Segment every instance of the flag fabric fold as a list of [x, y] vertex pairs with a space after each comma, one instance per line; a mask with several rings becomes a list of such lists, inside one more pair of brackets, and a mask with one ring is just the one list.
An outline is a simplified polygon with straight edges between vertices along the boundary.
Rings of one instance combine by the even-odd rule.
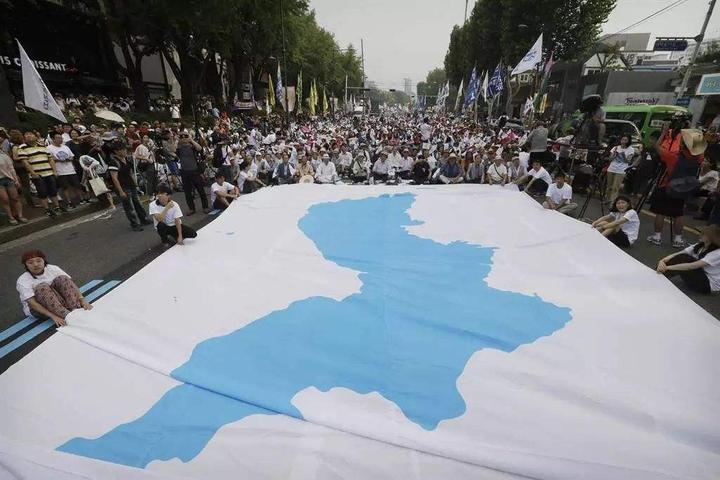
[[18, 40], [16, 39], [20, 55], [22, 75], [24, 102], [25, 106], [41, 112], [47, 115], [67, 123], [67, 119], [42, 79], [35, 66]]
[[513, 70], [511, 76], [517, 75], [536, 68], [537, 65], [541, 63], [542, 58], [543, 38], [543, 34], [541, 34], [535, 43], [523, 58]]

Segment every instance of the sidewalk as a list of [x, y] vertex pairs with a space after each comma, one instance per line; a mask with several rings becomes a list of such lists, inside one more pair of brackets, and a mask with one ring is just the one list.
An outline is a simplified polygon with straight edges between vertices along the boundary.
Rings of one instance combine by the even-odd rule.
[[15, 240], [50, 227], [64, 223], [94, 212], [107, 208], [102, 202], [94, 201], [96, 202], [78, 206], [65, 213], [58, 213], [57, 217], [51, 218], [46, 215], [44, 208], [36, 208], [23, 205], [23, 214], [29, 221], [27, 224], [9, 225], [7, 217], [4, 212], [0, 213], [0, 244]]

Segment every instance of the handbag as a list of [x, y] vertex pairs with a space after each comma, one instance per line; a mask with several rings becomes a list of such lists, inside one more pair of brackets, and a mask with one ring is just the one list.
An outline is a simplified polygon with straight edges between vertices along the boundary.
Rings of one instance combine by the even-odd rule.
[[105, 183], [104, 179], [98, 176], [94, 176], [89, 179], [89, 184], [95, 196], [98, 197], [103, 194], [108, 193], [109, 191]]

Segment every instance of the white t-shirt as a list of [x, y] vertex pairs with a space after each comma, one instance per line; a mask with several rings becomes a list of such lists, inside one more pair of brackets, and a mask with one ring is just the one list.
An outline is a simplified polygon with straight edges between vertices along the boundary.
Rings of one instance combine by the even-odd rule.
[[52, 145], [47, 146], [47, 150], [52, 156], [56, 164], [56, 168], [58, 176], [71, 175], [76, 173], [75, 168], [72, 162], [74, 155], [71, 150], [64, 144], [59, 147]]
[[614, 221], [624, 218], [628, 221], [620, 226], [621, 230], [626, 234], [631, 245], [637, 240], [640, 227], [640, 220], [638, 214], [633, 208], [622, 214], [619, 212], [611, 212]]
[[494, 183], [500, 183], [506, 178], [507, 174], [507, 168], [504, 164], [497, 165], [494, 163], [488, 167], [487, 171], [487, 175], [491, 178]]
[[624, 174], [626, 169], [630, 166], [632, 159], [635, 154], [635, 149], [631, 146], [624, 148], [618, 145], [611, 150], [612, 161], [608, 167], [607, 172], [619, 174]]
[[520, 165], [521, 165], [526, 169], [524, 170], [528, 170], [529, 166], [529, 162], [530, 154], [529, 152], [520, 151], [518, 155], [520, 161]]
[[544, 167], [540, 167], [540, 169], [536, 171], [535, 169], [529, 169], [528, 173], [531, 177], [543, 180], [549, 185], [552, 185], [552, 179], [550, 175]]
[[[182, 212], [177, 202], [173, 202], [173, 206], [168, 209], [163, 220], [163, 223], [169, 226], [175, 226], [175, 219], [183, 217]], [[156, 228], [158, 224], [158, 222], [153, 215], [160, 213], [164, 210], [165, 206], [159, 204], [157, 200], [150, 202], [149, 207], [149, 213], [151, 216]]]
[[554, 204], [559, 205], [564, 199], [569, 203], [572, 199], [572, 189], [570, 185], [566, 183], [559, 189], [555, 183], [551, 183], [548, 188], [545, 196], [550, 198]]
[[[708, 278], [711, 289], [714, 292], [720, 291], [720, 249], [716, 249], [706, 254], [701, 260], [709, 264], [703, 268], [703, 269]], [[695, 258], [699, 256], [693, 251], [696, 244], [688, 247], [683, 251]]]
[[35, 277], [28, 272], [23, 273], [17, 280], [16, 287], [22, 304], [24, 315], [31, 315], [31, 313], [27, 300], [35, 296], [34, 288], [41, 283], [47, 283], [49, 286], [57, 276], [70, 276], [57, 266], [51, 265], [46, 265], [42, 274], [36, 277]]
[[210, 203], [214, 205], [215, 199], [216, 201], [217, 196], [216, 192], [221, 191], [225, 193], [230, 193], [234, 191], [234, 185], [228, 182], [224, 182], [221, 186], [216, 182], [214, 182], [211, 187], [210, 199]]

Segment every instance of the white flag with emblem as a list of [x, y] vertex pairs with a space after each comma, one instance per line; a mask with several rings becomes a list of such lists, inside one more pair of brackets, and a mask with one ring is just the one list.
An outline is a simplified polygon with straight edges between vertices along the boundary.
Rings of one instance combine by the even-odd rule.
[[533, 69], [541, 62], [542, 56], [543, 34], [541, 34], [533, 46], [513, 70], [511, 74], [512, 76], [520, 74]]
[[64, 122], [68, 122], [67, 121], [62, 111], [44, 83], [33, 63], [17, 39], [18, 46], [21, 60], [24, 102], [25, 106], [32, 108]]

